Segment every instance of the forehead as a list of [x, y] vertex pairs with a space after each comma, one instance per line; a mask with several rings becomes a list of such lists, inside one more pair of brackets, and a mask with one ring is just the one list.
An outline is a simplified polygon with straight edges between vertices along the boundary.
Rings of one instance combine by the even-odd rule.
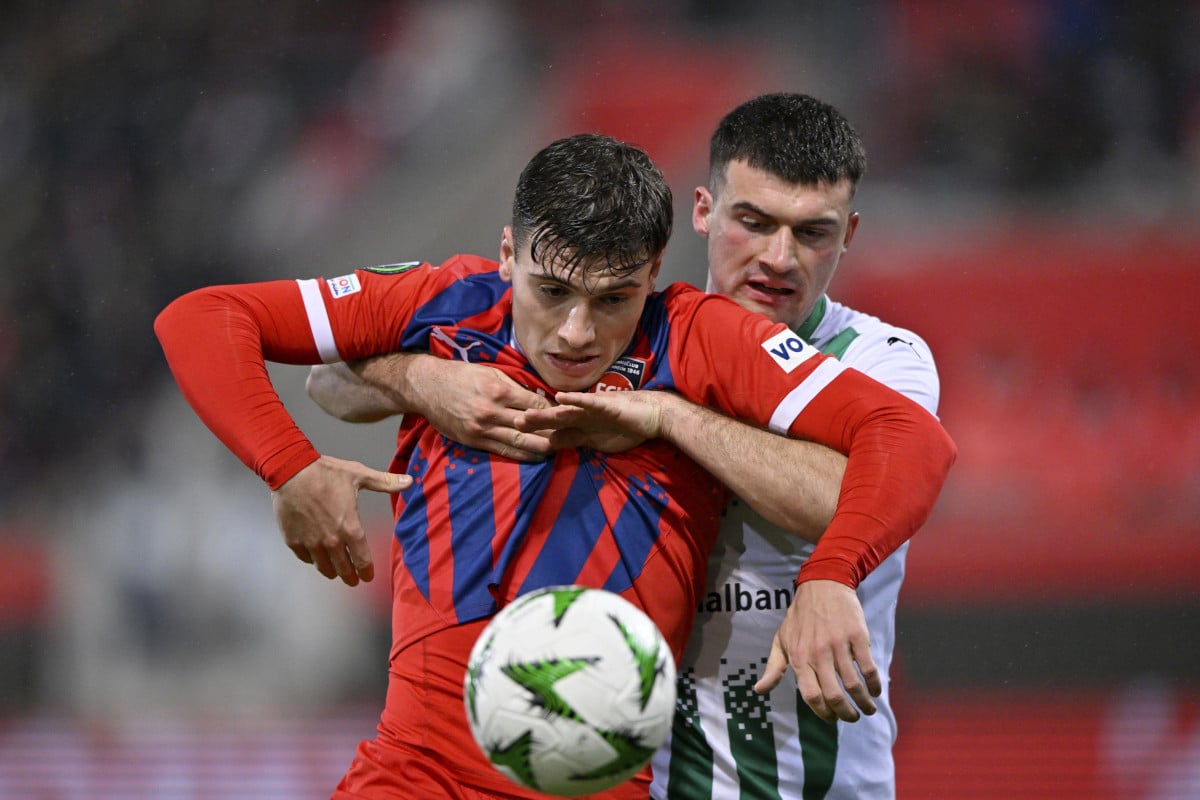
[[817, 216], [849, 216], [853, 190], [850, 179], [843, 179], [835, 183], [821, 182], [814, 184], [790, 182], [766, 170], [748, 165], [744, 160], [731, 161], [726, 167], [724, 180], [717, 193], [719, 203], [728, 206], [748, 204], [773, 216], [802, 219]]
[[652, 265], [649, 261], [632, 271], [625, 270], [615, 274], [603, 260], [587, 260], [575, 262], [565, 258], [554, 259], [545, 264], [533, 260], [526, 247], [516, 258], [515, 271], [531, 280], [551, 282], [581, 293], [597, 295], [630, 289], [640, 289], [648, 284]]

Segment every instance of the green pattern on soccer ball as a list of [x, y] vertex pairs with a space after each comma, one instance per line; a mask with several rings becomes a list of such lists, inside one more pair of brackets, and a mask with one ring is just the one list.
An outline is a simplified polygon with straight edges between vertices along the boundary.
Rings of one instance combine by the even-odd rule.
[[639, 674], [640, 710], [645, 711], [652, 694], [657, 677], [665, 670], [665, 657], [658, 646], [657, 642], [647, 645], [636, 638], [617, 616], [611, 616], [612, 621], [616, 624], [629, 648], [638, 669]]
[[468, 665], [467, 693], [466, 697], [469, 713], [473, 722], [478, 724], [477, 700], [479, 677], [490, 655], [496, 636], [492, 634], [486, 641], [477, 660]]
[[569, 587], [571, 588], [556, 589], [550, 592], [553, 598], [554, 606], [553, 624], [557, 627], [561, 622], [566, 612], [575, 602], [580, 596], [589, 590], [584, 587]]
[[531, 705], [542, 709], [547, 716], [557, 716], [583, 722], [583, 717], [557, 693], [554, 687], [557, 682], [599, 661], [598, 656], [585, 658], [547, 659], [523, 663], [511, 663], [502, 667], [502, 672], [512, 680], [532, 694]]
[[498, 767], [506, 767], [511, 770], [523, 784], [535, 789], [540, 789], [531, 764], [533, 740], [532, 731], [526, 730], [523, 734], [506, 746], [495, 746], [488, 748], [488, 756], [490, 761]]
[[642, 766], [653, 754], [654, 748], [645, 747], [642, 743], [641, 737], [620, 731], [596, 730], [617, 752], [612, 760], [589, 771], [573, 776], [581, 780], [592, 780], [622, 773], [632, 768]]

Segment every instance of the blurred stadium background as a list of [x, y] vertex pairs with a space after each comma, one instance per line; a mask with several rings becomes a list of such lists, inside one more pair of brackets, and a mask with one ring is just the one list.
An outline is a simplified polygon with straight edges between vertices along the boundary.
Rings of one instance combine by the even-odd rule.
[[[325, 582], [281, 546], [265, 488], [218, 445], [181, 402], [151, 331], [152, 316], [175, 295], [207, 283], [345, 273], [355, 266], [496, 250], [519, 167], [553, 136], [597, 129], [643, 144], [667, 171], [677, 196], [677, 233], [667, 255], [669, 278], [702, 281], [704, 248], [690, 229], [689, 200], [704, 177], [707, 136], [724, 110], [761, 91], [802, 90], [836, 103], [863, 132], [872, 165], [858, 197], [864, 222], [833, 286], [834, 295], [922, 332], [940, 359], [943, 417], [961, 456], [933, 519], [914, 541], [903, 599], [894, 694], [902, 723], [897, 747], [900, 798], [1200, 798], [1200, 358], [1200, 3], [1103, 0], [849, 0], [840, 3], [595, 0], [582, 9], [548, 0], [171, 2], [7, 3], [0, 28], [0, 254], [0, 798], [324, 798], [373, 726], [382, 699], [388, 633], [386, 578], [355, 590]], [[278, 369], [277, 384], [321, 450], [383, 466], [393, 443], [391, 425], [349, 427], [324, 419], [302, 397], [304, 370]], [[363, 497], [381, 562], [389, 536], [386, 503]]]

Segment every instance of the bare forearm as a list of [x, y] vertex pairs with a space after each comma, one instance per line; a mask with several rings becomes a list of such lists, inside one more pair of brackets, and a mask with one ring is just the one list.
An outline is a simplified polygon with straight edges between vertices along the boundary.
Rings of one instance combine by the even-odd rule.
[[340, 363], [312, 367], [306, 383], [306, 390], [311, 399], [330, 415], [349, 422], [373, 422], [395, 415], [418, 411], [418, 393], [413, 390], [409, 374], [413, 361], [426, 356], [418, 354], [394, 353], [348, 364]]
[[549, 400], [525, 388], [493, 366], [453, 361], [422, 353], [394, 353], [347, 364], [316, 368], [309, 374], [308, 391], [311, 398], [328, 413], [349, 422], [373, 422], [398, 413], [421, 416], [450, 439], [510, 458], [526, 461], [542, 460], [555, 448], [548, 438], [535, 432], [520, 431], [514, 426], [522, 411], [549, 406]]
[[664, 410], [662, 435], [703, 466], [766, 519], [810, 541], [817, 541], [831, 520], [837, 503], [847, 457], [824, 446], [771, 433], [672, 395]]

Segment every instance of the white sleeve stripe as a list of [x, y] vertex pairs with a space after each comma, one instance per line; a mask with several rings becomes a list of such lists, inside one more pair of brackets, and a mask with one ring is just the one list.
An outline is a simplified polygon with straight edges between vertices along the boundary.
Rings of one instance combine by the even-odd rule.
[[342, 360], [337, 349], [327, 312], [317, 279], [297, 279], [311, 330], [318, 353], [324, 363], [334, 363]]
[[794, 421], [814, 398], [846, 368], [835, 358], [827, 358], [799, 385], [792, 390], [779, 404], [772, 415], [769, 425], [770, 431], [786, 434]]

